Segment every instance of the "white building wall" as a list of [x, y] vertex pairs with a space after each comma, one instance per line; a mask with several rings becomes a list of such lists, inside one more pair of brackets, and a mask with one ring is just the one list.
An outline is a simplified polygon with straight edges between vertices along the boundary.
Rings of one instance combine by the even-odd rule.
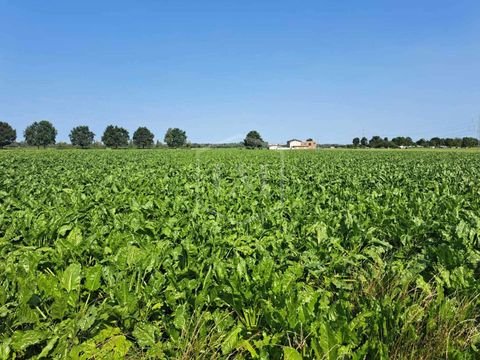
[[289, 144], [290, 149], [291, 148], [298, 147], [302, 146], [302, 142], [300, 141], [299, 141], [293, 140], [295, 141], [291, 141]]

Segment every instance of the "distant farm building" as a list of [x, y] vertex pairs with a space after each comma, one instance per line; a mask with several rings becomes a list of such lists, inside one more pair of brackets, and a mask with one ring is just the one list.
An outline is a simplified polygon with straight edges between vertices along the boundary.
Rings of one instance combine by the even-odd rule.
[[315, 141], [312, 139], [307, 139], [306, 141], [302, 141], [297, 139], [292, 139], [288, 141], [286, 145], [277, 144], [273, 144], [269, 146], [270, 151], [271, 150], [295, 150], [312, 149], [316, 149], [317, 145]]
[[293, 139], [288, 141], [287, 142], [287, 147], [292, 149], [295, 148], [301, 147], [303, 142], [301, 140]]
[[270, 150], [290, 150], [290, 148], [284, 145], [278, 144], [270, 144], [269, 147]]

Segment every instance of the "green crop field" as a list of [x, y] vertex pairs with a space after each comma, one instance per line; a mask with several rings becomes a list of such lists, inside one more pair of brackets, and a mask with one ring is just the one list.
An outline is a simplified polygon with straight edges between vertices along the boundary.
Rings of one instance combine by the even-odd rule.
[[0, 151], [0, 359], [27, 358], [115, 359], [198, 358], [282, 359], [479, 359], [480, 349], [480, 153], [465, 151], [339, 151], [286, 152], [233, 150], [123, 150], [51, 151]]

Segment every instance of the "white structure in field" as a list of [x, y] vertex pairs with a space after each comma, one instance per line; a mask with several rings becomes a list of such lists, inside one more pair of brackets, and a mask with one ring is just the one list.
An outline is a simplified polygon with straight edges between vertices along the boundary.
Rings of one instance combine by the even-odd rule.
[[275, 144], [269, 145], [269, 149], [272, 150], [288, 150], [307, 149], [316, 149], [316, 142], [311, 139], [307, 139], [306, 141], [302, 141], [297, 139], [288, 140], [286, 145]]
[[290, 150], [290, 148], [284, 145], [278, 144], [272, 144], [270, 145], [269, 146], [269, 150]]
[[302, 147], [302, 141], [297, 139], [294, 139], [287, 141], [287, 147], [291, 148], [290, 149]]

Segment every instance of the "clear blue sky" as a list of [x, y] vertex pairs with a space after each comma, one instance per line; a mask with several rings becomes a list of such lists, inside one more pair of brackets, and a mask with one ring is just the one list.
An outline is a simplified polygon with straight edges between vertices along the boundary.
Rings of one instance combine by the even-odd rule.
[[268, 142], [283, 142], [290, 138], [313, 138], [323, 143], [339, 142], [346, 143], [356, 136], [377, 134], [383, 136], [407, 135], [418, 137], [477, 135], [480, 111], [480, 0], [331, 1], [227, 0], [116, 1], [0, 0], [0, 120], [10, 122], [21, 136], [28, 123], [43, 119], [51, 120], [60, 132], [57, 141], [67, 140], [70, 129], [75, 125], [88, 124], [99, 138], [107, 124], [123, 125], [132, 133], [138, 125], [148, 126], [160, 140], [168, 127], [183, 127], [192, 142], [240, 141], [248, 130], [257, 129]]

